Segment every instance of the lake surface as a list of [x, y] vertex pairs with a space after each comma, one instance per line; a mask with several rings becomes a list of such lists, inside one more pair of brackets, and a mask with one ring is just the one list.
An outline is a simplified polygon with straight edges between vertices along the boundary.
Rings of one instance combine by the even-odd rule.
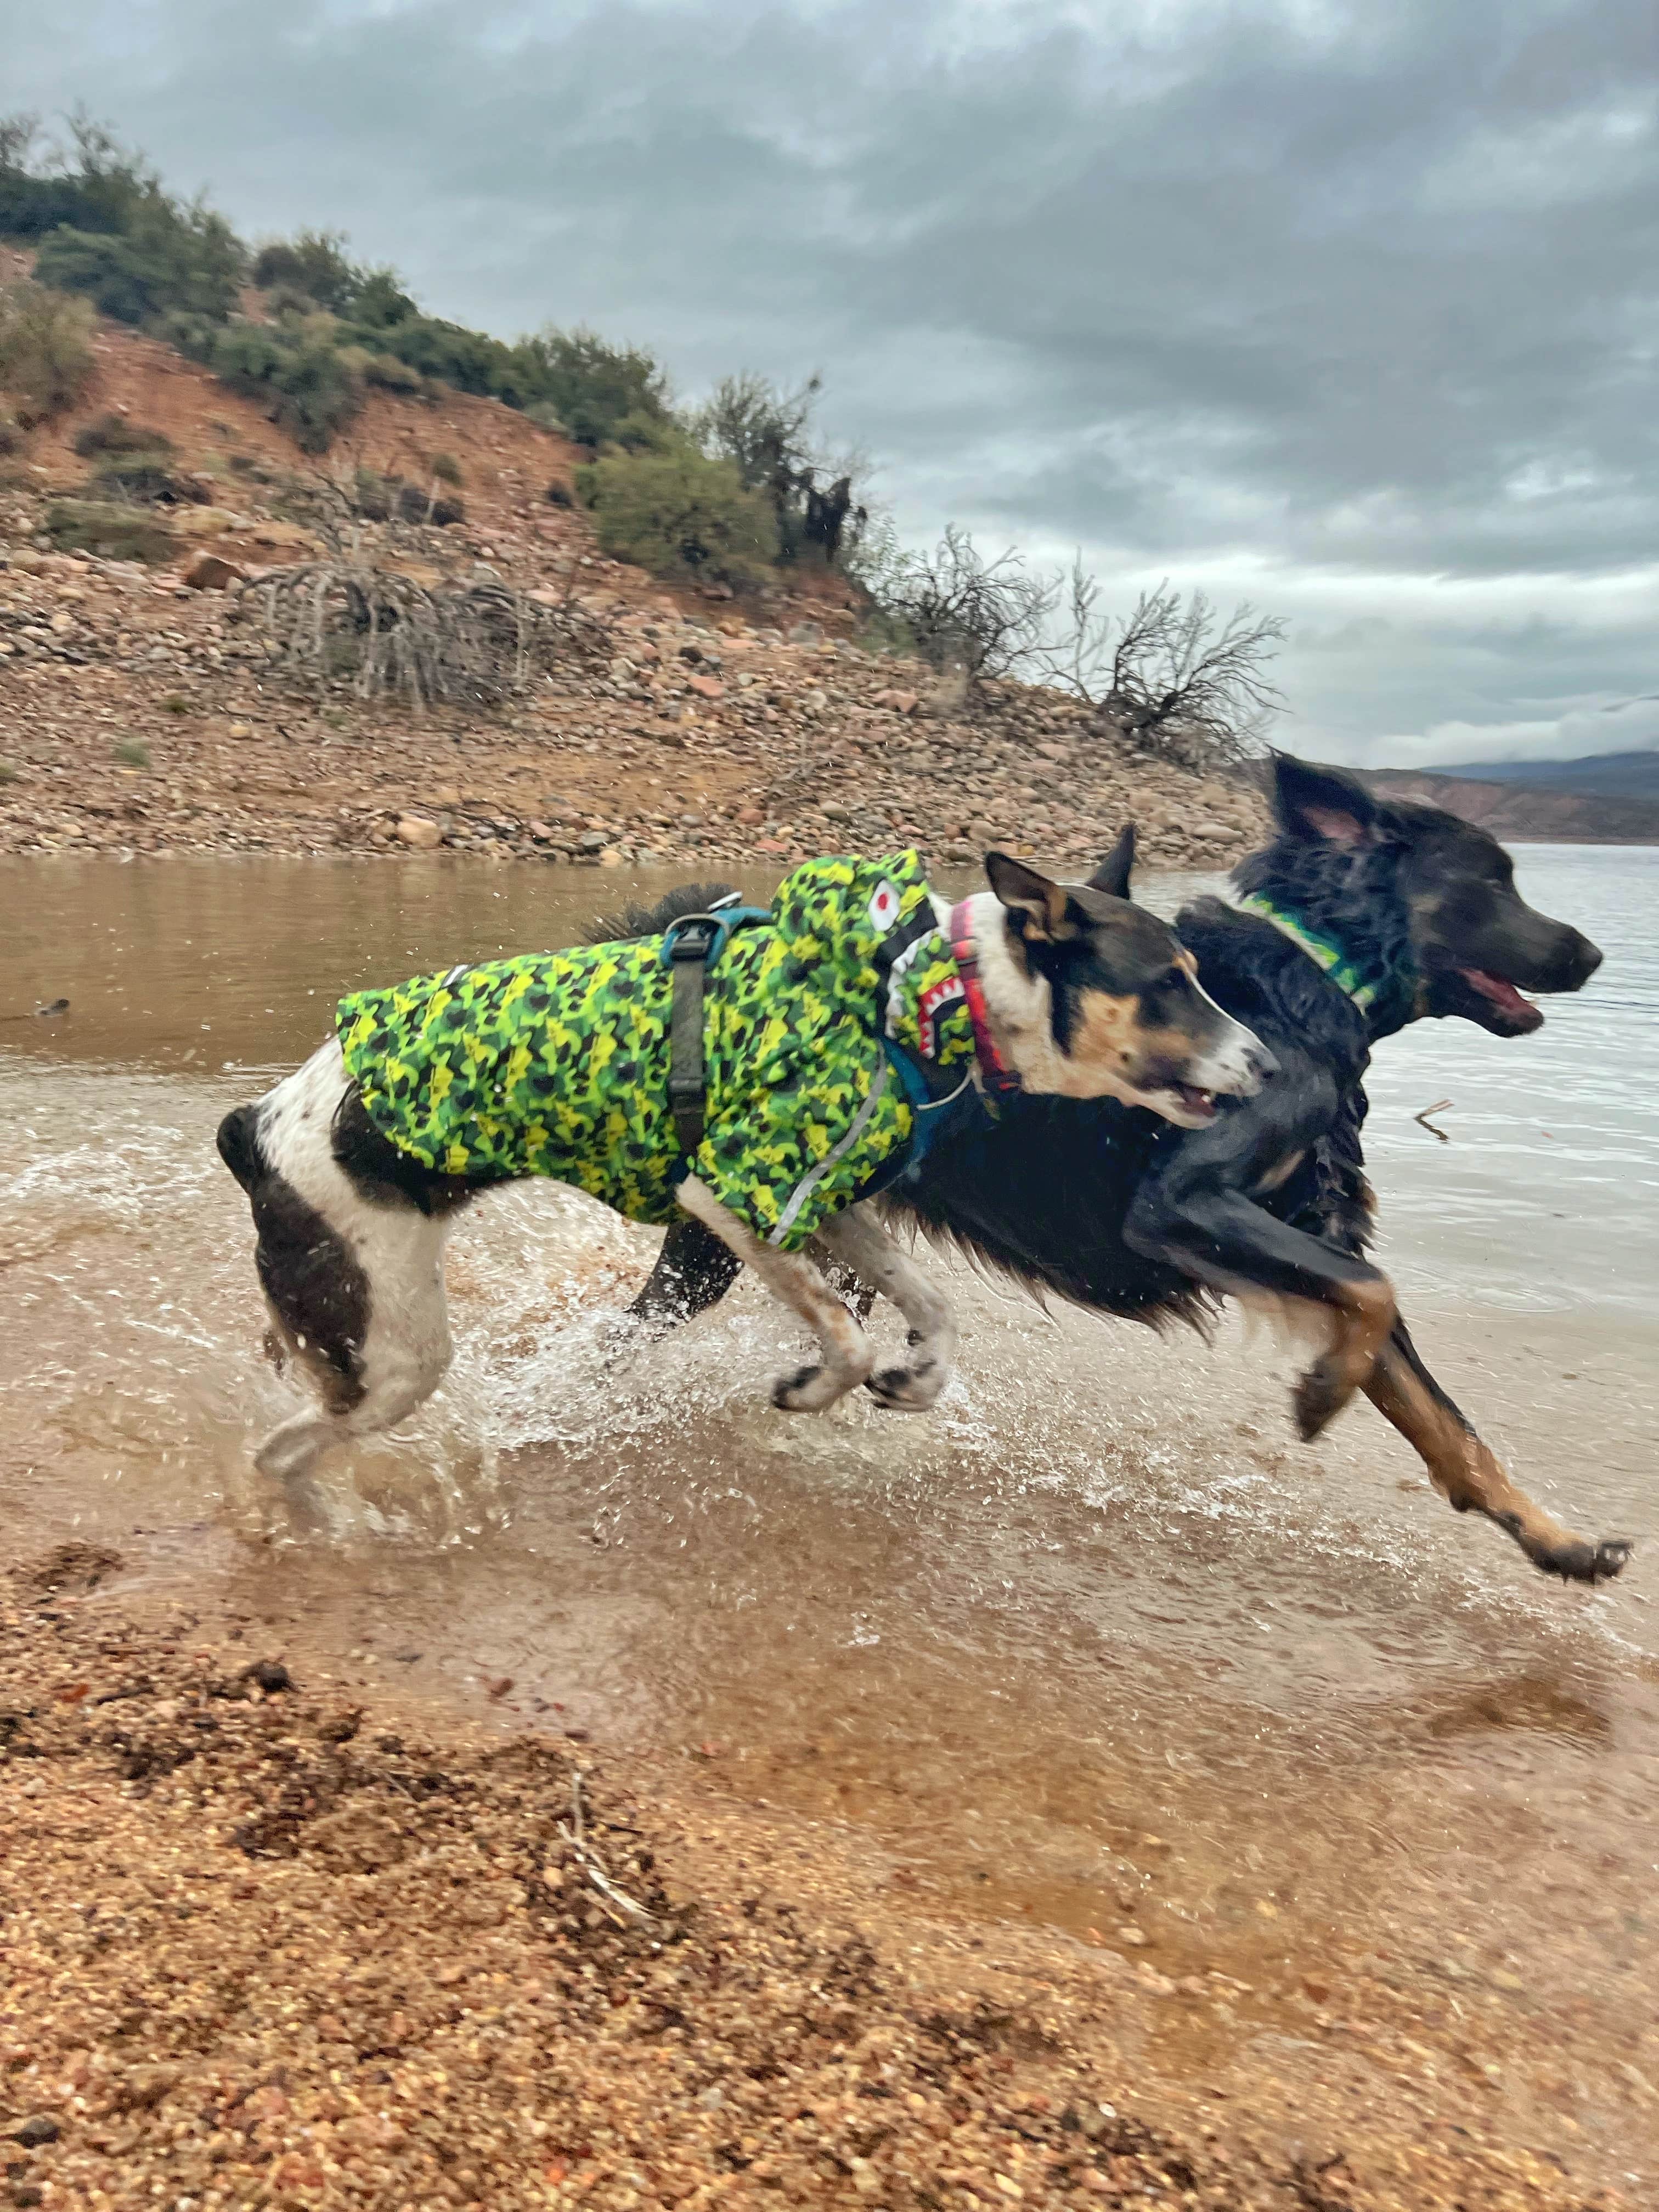
[[[551, 1186], [500, 1194], [466, 1218], [451, 1249], [458, 1361], [441, 1395], [396, 1436], [327, 1466], [328, 1526], [300, 1528], [247, 1466], [248, 1447], [294, 1401], [263, 1362], [246, 1205], [213, 1154], [213, 1127], [320, 1040], [338, 994], [360, 983], [571, 938], [593, 908], [638, 888], [611, 872], [266, 861], [0, 862], [1, 1016], [67, 995], [67, 1018], [0, 1023], [0, 1494], [17, 1547], [75, 1533], [116, 1543], [148, 1587], [216, 1589], [367, 1676], [464, 1699], [505, 1674], [519, 1713], [609, 1739], [703, 1747], [732, 1788], [866, 1825], [957, 1906], [1046, 1919], [1091, 1942], [1132, 1943], [1170, 1975], [1218, 1966], [1250, 1986], [1240, 2034], [1273, 2039], [1281, 2072], [1302, 2046], [1307, 1991], [1363, 1957], [1395, 1959], [1522, 1991], [1526, 2055], [1482, 2090], [1528, 2141], [1545, 2106], [1609, 2173], [1654, 2175], [1659, 1967], [1659, 1556], [1653, 1486], [1659, 1330], [1659, 849], [1522, 848], [1522, 890], [1602, 945], [1605, 968], [1533, 1038], [1504, 1044], [1462, 1024], [1429, 1024], [1381, 1048], [1368, 1141], [1389, 1266], [1426, 1358], [1534, 1493], [1575, 1527], [1638, 1540], [1627, 1576], [1598, 1594], [1545, 1583], [1495, 1531], [1449, 1513], [1392, 1431], [1360, 1403], [1313, 1449], [1294, 1442], [1285, 1411], [1291, 1355], [1230, 1322], [1216, 1347], [1036, 1308], [959, 1272], [963, 1370], [935, 1416], [904, 1422], [854, 1403], [821, 1420], [773, 1413], [767, 1382], [797, 1354], [798, 1332], [749, 1285], [681, 1335], [608, 1370], [604, 1323], [647, 1269], [657, 1239]], [[1216, 2071], [1216, 2046], [1173, 2028], [1160, 2063]], [[1145, 889], [1165, 909], [1193, 886], [1166, 878]], [[1443, 1098], [1443, 1144], [1413, 1116]]]

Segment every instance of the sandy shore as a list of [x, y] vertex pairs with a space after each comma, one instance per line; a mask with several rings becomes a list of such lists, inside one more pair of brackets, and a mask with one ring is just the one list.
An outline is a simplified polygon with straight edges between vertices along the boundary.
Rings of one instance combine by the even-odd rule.
[[690, 1763], [398, 1705], [266, 1648], [253, 1621], [123, 1598], [114, 1555], [68, 1545], [0, 1582], [0, 2201], [21, 2206], [342, 2207], [854, 2204], [896, 2211], [1030, 2203], [1361, 2212], [1601, 2212], [1628, 2200], [1574, 2184], [1559, 2160], [1484, 2140], [1477, 2089], [1425, 2101], [1407, 2062], [1358, 2075], [1333, 2054], [1328, 2093], [1312, 2098], [1268, 2075], [1172, 2090], [1146, 2056], [1172, 2010], [1227, 2018], [1242, 1988], [1218, 1976], [1170, 1984], [1152, 1967], [1041, 1932], [928, 1914], [858, 1833], [725, 1796]]

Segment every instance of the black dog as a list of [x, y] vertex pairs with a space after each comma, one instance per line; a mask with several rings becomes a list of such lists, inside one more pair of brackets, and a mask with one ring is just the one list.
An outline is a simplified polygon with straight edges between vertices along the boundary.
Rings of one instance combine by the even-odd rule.
[[[1364, 1075], [1372, 1044], [1420, 1018], [1459, 1015], [1503, 1037], [1535, 1030], [1543, 1016], [1520, 992], [1575, 992], [1600, 966], [1601, 952], [1580, 933], [1529, 908], [1515, 891], [1510, 857], [1486, 832], [1436, 808], [1376, 800], [1356, 778], [1279, 756], [1272, 771], [1278, 836], [1236, 872], [1243, 908], [1206, 897], [1182, 911], [1176, 925], [1211, 995], [1267, 1045], [1281, 1068], [1258, 1096], [1191, 1132], [1109, 1101], [1017, 1098], [927, 1159], [887, 1194], [887, 1208], [1028, 1287], [1142, 1322], [1206, 1323], [1223, 1296], [1266, 1295], [1321, 1310], [1331, 1323], [1329, 1347], [1297, 1388], [1295, 1412], [1304, 1437], [1315, 1437], [1358, 1387], [1413, 1445], [1453, 1506], [1494, 1519], [1544, 1571], [1592, 1583], [1620, 1573], [1631, 1549], [1623, 1540], [1587, 1540], [1564, 1529], [1523, 1495], [1418, 1357], [1385, 1277], [1365, 1259], [1375, 1204], [1363, 1170]], [[659, 1326], [689, 1317], [721, 1297], [738, 1271], [725, 1248], [690, 1223], [673, 1230], [634, 1311]]]

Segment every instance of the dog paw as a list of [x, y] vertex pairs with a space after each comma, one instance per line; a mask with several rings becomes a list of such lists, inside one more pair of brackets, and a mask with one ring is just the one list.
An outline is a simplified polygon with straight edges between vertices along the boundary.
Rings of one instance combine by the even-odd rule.
[[778, 1378], [772, 1389], [772, 1401], [779, 1409], [793, 1412], [817, 1412], [833, 1405], [851, 1386], [851, 1379], [820, 1364], [809, 1364], [786, 1376]]
[[1617, 1577], [1627, 1565], [1633, 1547], [1632, 1540], [1611, 1539], [1597, 1540], [1575, 1540], [1533, 1553], [1534, 1564], [1546, 1572], [1559, 1576], [1563, 1580], [1594, 1585]]
[[866, 1381], [866, 1388], [880, 1406], [888, 1410], [927, 1411], [936, 1404], [946, 1379], [946, 1370], [942, 1363], [930, 1359], [914, 1368], [895, 1365], [878, 1371]]

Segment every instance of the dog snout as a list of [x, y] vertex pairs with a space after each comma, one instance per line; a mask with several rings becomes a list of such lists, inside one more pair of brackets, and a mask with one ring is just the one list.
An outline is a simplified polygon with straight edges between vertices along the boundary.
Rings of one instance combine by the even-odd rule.
[[1204, 1085], [1224, 1095], [1251, 1097], [1259, 1091], [1267, 1079], [1279, 1070], [1279, 1062], [1268, 1048], [1243, 1024], [1234, 1023], [1221, 1037], [1209, 1063], [1211, 1070]]
[[1573, 930], [1565, 964], [1571, 978], [1564, 987], [1571, 991], [1581, 988], [1601, 966], [1604, 957], [1600, 948], [1578, 932]]

